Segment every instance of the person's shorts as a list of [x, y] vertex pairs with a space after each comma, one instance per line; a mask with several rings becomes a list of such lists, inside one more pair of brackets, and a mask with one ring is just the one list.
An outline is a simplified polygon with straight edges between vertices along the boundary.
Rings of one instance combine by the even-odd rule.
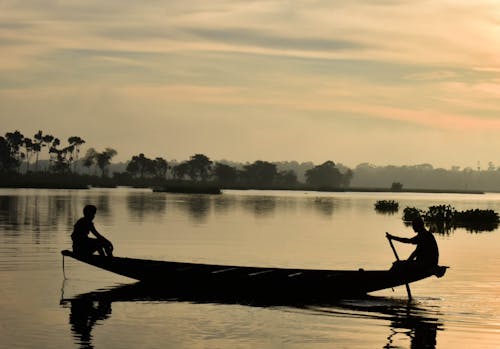
[[82, 239], [77, 241], [73, 241], [73, 251], [78, 254], [83, 255], [91, 255], [99, 249], [101, 245], [97, 239], [89, 238], [85, 238], [87, 239]]

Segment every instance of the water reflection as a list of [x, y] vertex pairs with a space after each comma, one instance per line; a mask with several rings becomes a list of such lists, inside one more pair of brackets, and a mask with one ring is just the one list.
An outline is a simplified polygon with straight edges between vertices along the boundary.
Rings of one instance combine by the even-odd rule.
[[150, 215], [157, 216], [163, 216], [166, 210], [166, 198], [163, 193], [143, 192], [137, 193], [131, 193], [127, 195], [126, 199], [129, 215], [136, 218], [141, 222], [145, 219], [145, 217]]
[[[168, 194], [168, 201], [176, 208], [181, 210], [189, 215], [193, 222], [198, 224], [206, 222], [209, 216], [209, 214], [212, 208], [212, 201], [213, 195], [205, 194]], [[225, 207], [219, 201], [220, 207]]]
[[243, 195], [239, 196], [222, 194], [217, 196], [209, 195], [182, 195], [170, 196], [170, 201], [178, 208], [188, 213], [191, 218], [196, 222], [204, 222], [213, 208], [213, 211], [217, 214], [227, 214], [240, 209], [251, 214], [257, 218], [267, 218], [274, 217], [276, 213], [295, 212], [300, 208], [317, 211], [323, 216], [330, 217], [338, 205], [334, 198], [314, 198], [314, 199], [298, 197], [282, 197], [270, 195]]
[[[440, 235], [443, 235], [447, 236], [452, 234], [458, 229], [464, 229], [467, 233], [479, 234], [485, 232], [490, 232], [494, 231], [498, 229], [499, 224], [495, 222], [476, 222], [466, 225], [456, 225], [451, 223], [445, 222], [426, 222], [426, 225], [430, 232]], [[404, 225], [410, 228], [412, 223], [405, 221]]]
[[[75, 215], [75, 203], [71, 197], [60, 195], [46, 196], [42, 195], [15, 195], [11, 196], [0, 196], [0, 230], [5, 230], [14, 235], [27, 231], [39, 232], [41, 226], [48, 226], [57, 227], [60, 225], [68, 226], [66, 225], [71, 224]], [[35, 243], [39, 243], [38, 239], [35, 235]]]
[[[82, 201], [77, 204], [83, 208], [87, 205], [95, 205], [98, 209], [98, 214], [105, 220], [109, 220], [112, 216], [112, 211], [110, 201], [110, 195], [107, 193], [101, 193], [98, 195], [86, 195]], [[78, 212], [79, 216], [83, 212]]]
[[252, 213], [257, 217], [264, 217], [273, 216], [275, 212], [277, 205], [277, 198], [272, 196], [248, 196], [243, 198], [241, 203], [243, 208], [248, 211]]
[[333, 198], [323, 197], [324, 198], [319, 197], [314, 199], [313, 204], [313, 208], [323, 215], [328, 217], [333, 215], [335, 208], [335, 202]]
[[445, 330], [439, 319], [439, 312], [435, 308], [427, 309], [418, 304], [405, 301], [381, 297], [373, 297], [369, 296], [359, 299], [332, 301], [331, 303], [295, 302], [288, 300], [284, 301], [276, 298], [238, 298], [210, 293], [205, 293], [199, 290], [187, 293], [183, 290], [160, 290], [147, 284], [139, 282], [134, 284], [118, 286], [107, 290], [101, 290], [82, 294], [70, 299], [61, 299], [61, 305], [66, 308], [70, 308], [69, 322], [71, 326], [71, 331], [81, 348], [92, 348], [92, 327], [111, 317], [112, 302], [187, 302], [197, 304], [209, 303], [214, 304], [237, 304], [245, 306], [273, 308], [286, 311], [293, 310], [323, 316], [359, 318], [364, 318], [387, 321], [390, 332], [387, 336], [384, 348], [399, 348], [398, 342], [410, 340], [411, 348], [436, 348], [437, 338], [437, 332]]
[[237, 204], [237, 199], [233, 196], [223, 195], [219, 195], [215, 197], [213, 201], [214, 207], [216, 213], [225, 214], [230, 213], [230, 211], [234, 210]]
[[366, 299], [366, 301], [356, 302], [348, 301], [343, 304], [344, 308], [349, 309], [355, 313], [358, 312], [369, 312], [367, 316], [377, 318], [386, 319], [390, 321], [390, 334], [387, 338], [387, 342], [384, 348], [399, 348], [398, 342], [409, 338], [411, 344], [410, 348], [435, 348], [437, 341], [437, 331], [444, 331], [443, 324], [438, 320], [439, 313], [434, 309], [431, 311], [415, 303], [409, 303], [405, 301], [375, 297]]
[[93, 348], [92, 341], [92, 337], [91, 333], [94, 326], [100, 322], [110, 317], [112, 312], [111, 301], [106, 299], [94, 299], [90, 297], [79, 297], [67, 301], [63, 301], [62, 304], [69, 302], [70, 311], [69, 320], [73, 336], [82, 349]]

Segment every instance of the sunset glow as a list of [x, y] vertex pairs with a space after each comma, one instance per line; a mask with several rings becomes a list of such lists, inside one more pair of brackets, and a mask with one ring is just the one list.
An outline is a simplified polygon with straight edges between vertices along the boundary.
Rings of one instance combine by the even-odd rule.
[[[322, 162], [329, 159], [351, 166], [364, 162], [379, 164], [404, 164], [424, 162], [439, 166], [474, 166], [478, 161], [499, 163], [500, 99], [500, 4], [496, 1], [332, 1], [280, 2], [274, 1], [195, 1], [142, 3], [130, 1], [5, 1], [0, 4], [0, 114], [4, 133], [18, 129], [28, 136], [42, 129], [65, 138], [76, 134], [96, 148], [113, 147], [118, 151], [117, 160], [125, 161], [138, 152], [180, 160], [200, 151], [215, 159], [228, 159], [236, 161], [289, 160]], [[462, 156], [450, 158], [450, 152]]]

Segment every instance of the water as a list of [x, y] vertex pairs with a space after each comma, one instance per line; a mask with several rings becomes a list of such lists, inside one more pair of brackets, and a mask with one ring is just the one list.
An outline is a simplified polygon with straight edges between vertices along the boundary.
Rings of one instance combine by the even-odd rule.
[[[364, 269], [381, 269], [390, 267], [394, 257], [384, 235], [386, 231], [406, 237], [414, 236], [401, 220], [401, 213], [390, 215], [376, 213], [373, 207], [376, 200], [396, 200], [401, 205], [422, 208], [437, 204], [450, 204], [459, 209], [478, 208], [500, 210], [500, 194], [466, 195], [387, 193], [340, 193], [229, 191], [219, 196], [169, 194], [123, 188], [81, 191], [55, 190], [0, 189], [0, 346], [7, 348], [274, 348], [499, 348], [500, 338], [500, 235], [498, 231], [473, 233], [460, 228], [447, 235], [436, 235], [440, 249], [440, 264], [452, 266], [442, 279], [430, 278], [411, 285], [415, 301], [408, 305], [404, 287], [376, 292], [368, 299], [351, 299], [328, 305], [288, 306], [271, 307], [161, 299], [152, 297], [115, 296], [133, 281], [66, 258], [66, 281], [63, 277], [60, 250], [69, 248], [72, 225], [80, 216], [85, 204], [95, 204], [98, 208], [95, 224], [98, 230], [112, 241], [117, 255], [139, 258], [221, 264], [299, 268]], [[411, 246], [395, 243], [400, 257], [411, 254]]]

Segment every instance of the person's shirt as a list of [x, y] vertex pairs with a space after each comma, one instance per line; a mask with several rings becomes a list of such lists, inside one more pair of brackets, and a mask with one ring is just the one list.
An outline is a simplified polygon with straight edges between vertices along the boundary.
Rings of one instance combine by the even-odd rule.
[[81, 217], [74, 225], [73, 233], [71, 235], [72, 240], [75, 241], [80, 241], [89, 237], [89, 233], [94, 230], [95, 230], [93, 222], [89, 219], [85, 217]]
[[410, 239], [411, 243], [416, 244], [417, 246], [415, 252], [415, 260], [418, 262], [429, 265], [437, 265], [439, 257], [439, 252], [437, 243], [432, 233], [426, 231], [418, 233], [415, 237]]

